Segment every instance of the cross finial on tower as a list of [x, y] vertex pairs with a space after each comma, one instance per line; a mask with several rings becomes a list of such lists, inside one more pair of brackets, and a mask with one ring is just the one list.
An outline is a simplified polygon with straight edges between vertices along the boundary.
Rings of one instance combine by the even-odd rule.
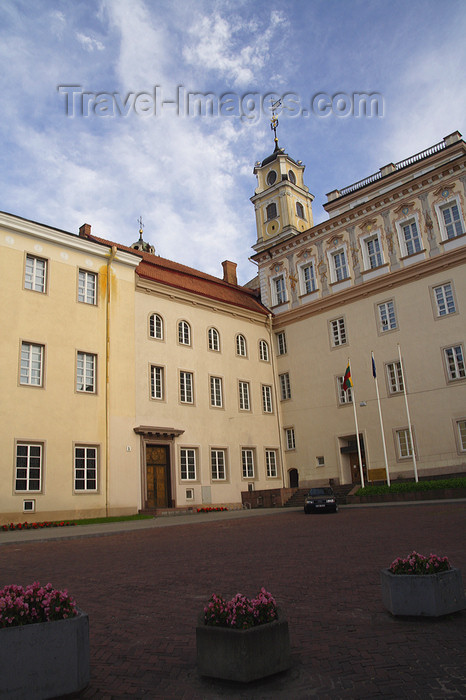
[[144, 226], [142, 218], [142, 216], [140, 216], [138, 220], [139, 225], [139, 229], [140, 239], [142, 239], [143, 230]]
[[274, 134], [275, 149], [273, 150], [278, 150], [279, 148], [278, 144], [277, 129], [279, 122], [275, 112], [282, 104], [281, 98], [274, 102], [271, 97], [271, 110], [272, 114], [271, 121], [271, 129], [273, 130]]

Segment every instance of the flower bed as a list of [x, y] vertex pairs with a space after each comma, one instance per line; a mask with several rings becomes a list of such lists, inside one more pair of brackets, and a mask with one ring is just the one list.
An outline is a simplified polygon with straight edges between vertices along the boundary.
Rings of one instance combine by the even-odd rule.
[[217, 512], [221, 512], [226, 511], [229, 509], [225, 507], [202, 507], [197, 509], [198, 514], [199, 513]]
[[2, 531], [16, 531], [21, 530], [40, 529], [54, 527], [62, 527], [73, 526], [76, 524], [73, 522], [65, 521], [57, 522], [47, 521], [42, 522], [34, 522], [30, 523], [26, 522], [13, 524], [15, 523], [6, 524], [2, 525]]

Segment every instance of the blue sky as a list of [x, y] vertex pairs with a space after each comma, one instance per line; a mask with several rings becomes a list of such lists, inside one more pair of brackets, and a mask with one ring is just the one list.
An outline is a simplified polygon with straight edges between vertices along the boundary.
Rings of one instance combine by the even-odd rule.
[[[278, 139], [292, 157], [306, 164], [305, 181], [314, 196], [315, 223], [328, 218], [322, 207], [328, 192], [369, 176], [386, 163], [399, 161], [438, 142], [457, 129], [465, 136], [466, 95], [464, 68], [466, 61], [466, 5], [464, 0], [394, 0], [385, 3], [372, 0], [219, 1], [209, 0], [55, 0], [3, 0], [0, 6], [0, 140], [0, 209], [75, 233], [83, 222], [91, 224], [93, 234], [129, 245], [138, 238], [138, 216], [144, 217], [144, 237], [155, 245], [158, 254], [221, 277], [223, 259], [236, 261], [241, 284], [254, 276], [256, 267], [248, 260], [256, 239], [254, 209], [249, 200], [256, 185], [253, 166], [274, 150], [268, 112], [258, 108], [266, 94], [292, 95], [294, 112], [284, 109], [279, 116]], [[221, 107], [219, 115], [186, 115], [177, 114], [177, 94], [211, 93]], [[382, 114], [357, 116], [349, 109], [356, 93], [378, 93]], [[323, 95], [324, 102], [312, 102], [315, 95]], [[308, 116], [298, 114], [297, 101]], [[340, 93], [345, 101], [331, 100]]]

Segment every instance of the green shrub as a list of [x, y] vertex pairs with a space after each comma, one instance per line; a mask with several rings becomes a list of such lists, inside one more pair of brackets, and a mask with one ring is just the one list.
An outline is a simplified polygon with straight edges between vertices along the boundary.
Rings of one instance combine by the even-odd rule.
[[359, 489], [355, 495], [361, 496], [366, 495], [379, 495], [395, 493], [415, 492], [428, 490], [466, 488], [466, 478], [460, 476], [459, 478], [443, 479], [430, 481], [408, 482], [392, 483], [390, 487], [387, 485], [369, 485]]

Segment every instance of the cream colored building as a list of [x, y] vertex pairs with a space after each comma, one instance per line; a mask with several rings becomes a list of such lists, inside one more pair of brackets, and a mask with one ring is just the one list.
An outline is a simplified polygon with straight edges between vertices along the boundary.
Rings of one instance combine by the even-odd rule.
[[[258, 263], [261, 298], [274, 314], [273, 326], [285, 455], [286, 484], [349, 483], [360, 480], [361, 466], [364, 479], [384, 479], [387, 465], [390, 477], [466, 472], [466, 376], [465, 369], [466, 325], [465, 144], [457, 131], [428, 150], [399, 163], [386, 165], [377, 173], [340, 191], [330, 192], [326, 206], [329, 220], [312, 227], [311, 196], [303, 181], [303, 167], [280, 148], [254, 168], [258, 183], [254, 198], [258, 235], [253, 258]], [[354, 389], [344, 390], [342, 384], [349, 361]], [[356, 437], [356, 419], [360, 438], [360, 461]], [[373, 377], [371, 352], [375, 361], [377, 385]]]

